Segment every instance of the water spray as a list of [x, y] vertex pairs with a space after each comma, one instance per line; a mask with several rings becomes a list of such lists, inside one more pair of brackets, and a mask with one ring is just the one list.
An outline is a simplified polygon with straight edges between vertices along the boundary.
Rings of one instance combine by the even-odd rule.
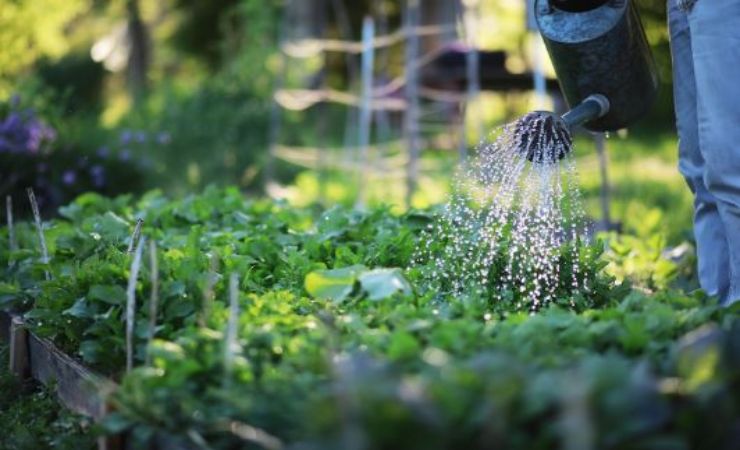
[[535, 16], [570, 110], [562, 115], [546, 111], [535, 111], [500, 129], [482, 145], [456, 178], [453, 193], [440, 218], [432, 227], [426, 243], [415, 257], [416, 262], [429, 264], [428, 274], [435, 292], [465, 293], [490, 296], [493, 301], [510, 302], [514, 308], [535, 312], [555, 300], [591, 294], [591, 280], [581, 263], [592, 256], [588, 251], [581, 253], [579, 244], [588, 240], [589, 232], [573, 159], [566, 157], [572, 150], [572, 133], [578, 126], [594, 132], [614, 131], [626, 127], [644, 115], [656, 96], [657, 78], [644, 34], [632, 0], [536, 0]]

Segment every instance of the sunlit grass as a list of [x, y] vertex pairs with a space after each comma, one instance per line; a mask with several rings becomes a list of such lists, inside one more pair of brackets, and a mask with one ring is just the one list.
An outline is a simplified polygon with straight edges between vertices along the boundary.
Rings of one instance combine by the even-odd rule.
[[[623, 138], [615, 137], [607, 140], [607, 151], [609, 155], [608, 173], [611, 187], [611, 220], [621, 222], [625, 230], [642, 236], [656, 232], [663, 232], [672, 243], [688, 238], [691, 226], [692, 208], [692, 196], [677, 168], [678, 161], [677, 142], [675, 135], [667, 133], [637, 134]], [[593, 140], [582, 136], [577, 140], [576, 149], [581, 185], [589, 215], [599, 218], [601, 209], [599, 201], [601, 182], [598, 160]], [[654, 228], [645, 223], [644, 216], [655, 211], [660, 214], [661, 219]]]

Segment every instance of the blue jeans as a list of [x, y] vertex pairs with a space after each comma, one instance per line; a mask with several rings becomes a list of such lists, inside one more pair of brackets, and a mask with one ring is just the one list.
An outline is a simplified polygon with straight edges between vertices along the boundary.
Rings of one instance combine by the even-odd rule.
[[679, 142], [679, 169], [694, 194], [694, 229], [697, 245], [698, 273], [701, 286], [708, 294], [718, 296], [723, 304], [728, 305], [740, 299], [740, 0], [697, 0], [688, 12], [679, 8], [676, 0], [668, 0], [669, 22], [673, 62], [674, 92]]

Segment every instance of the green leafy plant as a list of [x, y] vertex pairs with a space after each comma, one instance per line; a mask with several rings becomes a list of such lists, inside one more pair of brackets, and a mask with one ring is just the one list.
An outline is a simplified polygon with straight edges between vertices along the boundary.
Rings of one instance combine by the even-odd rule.
[[[694, 448], [708, 442], [720, 449], [734, 438], [732, 427], [710, 427], [705, 415], [711, 410], [718, 420], [733, 423], [739, 411], [737, 358], [738, 310], [721, 308], [700, 293], [634, 291], [605, 274], [600, 248], [572, 242], [562, 253], [577, 258], [587, 290], [562, 289], [553, 304], [535, 314], [517, 308], [514, 294], [501, 300], [484, 290], [452, 295], [429, 280], [427, 262], [413, 258], [434, 213], [412, 212], [398, 216], [383, 208], [361, 211], [339, 208], [322, 211], [263, 200], [248, 200], [235, 188], [210, 188], [199, 194], [172, 201], [158, 192], [110, 199], [88, 193], [59, 211], [63, 218], [45, 224], [51, 262], [41, 261], [36, 230], [26, 222], [16, 225], [17, 249], [8, 248], [8, 229], [0, 230], [0, 263], [5, 274], [0, 289], [2, 307], [24, 312], [31, 329], [89, 365], [117, 379], [122, 386], [111, 398], [117, 412], [104, 421], [108, 432], [129, 431], [137, 446], [152, 445], [164, 436], [183, 444], [222, 449], [242, 446], [337, 449], [361, 443], [366, 448], [454, 449], [461, 448], [553, 448], [578, 439], [596, 448], [631, 448], [663, 443], [671, 448]], [[143, 219], [142, 236], [157, 243], [157, 274], [146, 257], [136, 284], [135, 370], [124, 375], [126, 286], [133, 256], [128, 252], [137, 219]], [[148, 327], [153, 278], [157, 280], [158, 302], [152, 342]], [[231, 317], [227, 279], [238, 276], [237, 316]], [[231, 322], [237, 341], [226, 345]], [[563, 284], [571, 281], [565, 258]]]

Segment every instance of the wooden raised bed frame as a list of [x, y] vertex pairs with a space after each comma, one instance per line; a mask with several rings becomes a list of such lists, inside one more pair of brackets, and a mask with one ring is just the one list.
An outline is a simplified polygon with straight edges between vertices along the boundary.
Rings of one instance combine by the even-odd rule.
[[[21, 316], [11, 314], [0, 310], [0, 339], [8, 343], [10, 352], [9, 369], [17, 376], [24, 379], [32, 378], [47, 386], [53, 385], [60, 403], [70, 410], [98, 421], [103, 418], [109, 409], [106, 398], [118, 387], [115, 383], [87, 368], [60, 350], [50, 341], [36, 335], [28, 330]], [[124, 450], [124, 436], [101, 437], [98, 441], [98, 450]]]

